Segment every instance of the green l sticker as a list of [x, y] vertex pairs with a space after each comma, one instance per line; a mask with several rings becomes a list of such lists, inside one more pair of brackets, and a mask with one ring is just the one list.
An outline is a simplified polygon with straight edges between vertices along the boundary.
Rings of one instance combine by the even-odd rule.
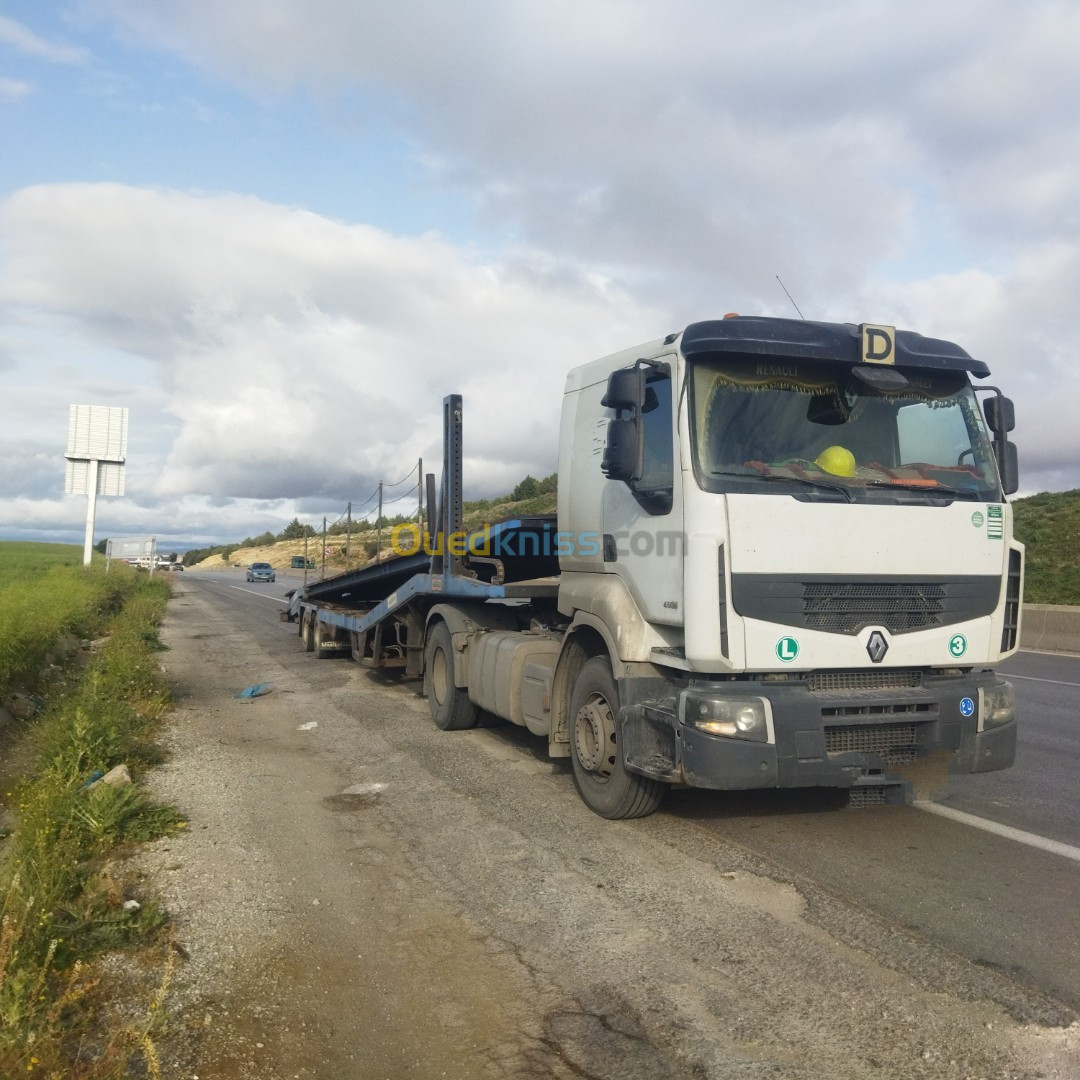
[[799, 651], [799, 646], [796, 639], [789, 636], [785, 636], [778, 641], [776, 645], [776, 655], [781, 662], [788, 663], [793, 661], [797, 658]]

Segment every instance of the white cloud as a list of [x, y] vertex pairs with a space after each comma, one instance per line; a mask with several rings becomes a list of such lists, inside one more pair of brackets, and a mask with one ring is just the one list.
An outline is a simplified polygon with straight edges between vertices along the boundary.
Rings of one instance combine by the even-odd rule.
[[[18, 329], [63, 326], [70, 352], [88, 351], [100, 393], [78, 399], [128, 404], [132, 410], [129, 494], [171, 519], [186, 513], [191, 496], [227, 499], [318, 500], [330, 512], [366, 495], [379, 480], [396, 481], [423, 454], [432, 469], [441, 450], [441, 398], [452, 391], [465, 394], [470, 486], [475, 492], [502, 492], [527, 473], [554, 469], [561, 389], [569, 365], [668, 330], [667, 321], [573, 264], [520, 252], [498, 263], [479, 261], [435, 236], [404, 238], [248, 198], [194, 195], [111, 184], [25, 188], [0, 205], [0, 239], [8, 257], [0, 270], [0, 315]], [[61, 433], [60, 413], [73, 390], [70, 382], [48, 397], [47, 421]], [[136, 434], [163, 425], [160, 438], [135, 448]], [[151, 381], [134, 404], [132, 382], [141, 375]], [[134, 356], [122, 373], [113, 356]], [[38, 431], [45, 420], [39, 409], [31, 424]]]
[[852, 289], [884, 258], [898, 257], [914, 235], [911, 219], [933, 207], [983, 261], [989, 243], [1014, 244], [1075, 227], [1080, 128], [1072, 103], [1080, 94], [1080, 8], [1061, 1], [1019, 6], [1004, 0], [795, 3], [593, 0], [545, 3], [422, 0], [406, 5], [358, 5], [342, 0], [218, 4], [202, 0], [150, 6], [133, 0], [86, 0], [85, 5], [138, 38], [262, 94], [283, 94], [299, 86], [326, 95], [359, 89], [361, 104], [391, 111], [440, 181], [475, 197], [482, 212], [546, 246], [633, 276], [654, 270], [650, 288], [688, 306], [723, 293], [778, 304], [774, 273], [802, 281], [804, 299], [819, 302]]
[[46, 40], [22, 24], [8, 17], [0, 15], [0, 45], [8, 45], [20, 53], [55, 63], [68, 64], [82, 63], [89, 59], [90, 54], [84, 48]]
[[11, 102], [18, 101], [29, 95], [32, 91], [31, 85], [23, 81], [0, 76], [0, 101], [7, 101]]

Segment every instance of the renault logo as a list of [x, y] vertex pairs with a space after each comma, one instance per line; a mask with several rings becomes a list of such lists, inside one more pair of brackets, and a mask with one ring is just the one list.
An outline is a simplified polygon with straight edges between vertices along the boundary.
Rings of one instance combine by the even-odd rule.
[[888, 644], [884, 636], [881, 631], [875, 630], [870, 636], [867, 643], [866, 650], [872, 662], [876, 664], [881, 662], [884, 658], [888, 650]]

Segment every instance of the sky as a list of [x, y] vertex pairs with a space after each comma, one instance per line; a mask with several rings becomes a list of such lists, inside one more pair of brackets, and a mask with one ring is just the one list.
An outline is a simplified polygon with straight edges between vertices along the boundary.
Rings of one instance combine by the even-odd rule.
[[387, 514], [415, 506], [410, 468], [439, 469], [442, 397], [464, 395], [466, 497], [491, 496], [556, 470], [560, 397], [569, 367], [729, 312], [796, 317], [781, 280], [806, 318], [891, 324], [960, 342], [1016, 403], [1023, 494], [1080, 487], [1080, 379], [1074, 320], [1080, 276], [1080, 6], [1071, 0], [816, 0], [399, 0], [0, 0], [0, 538], [82, 542], [87, 501], [63, 493], [69, 403], [129, 407], [126, 496], [98, 500], [96, 537], [152, 533], [164, 549], [230, 541], [304, 521], [370, 511], [372, 491], [385, 481]]

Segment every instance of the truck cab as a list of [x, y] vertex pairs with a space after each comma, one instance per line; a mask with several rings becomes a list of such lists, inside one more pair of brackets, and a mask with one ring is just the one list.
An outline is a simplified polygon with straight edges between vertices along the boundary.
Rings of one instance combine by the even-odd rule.
[[[1014, 758], [1016, 733], [1011, 687], [992, 667], [1017, 649], [1024, 548], [1014, 541], [1008, 496], [1018, 487], [1012, 404], [992, 387], [978, 386], [990, 370], [953, 343], [875, 324], [851, 325], [738, 316], [693, 324], [680, 332], [574, 369], [568, 376], [562, 414], [559, 474], [560, 579], [559, 610], [569, 622], [565, 652], [577, 634], [588, 653], [608, 663], [616, 696], [607, 709], [567, 707], [552, 736], [566, 740], [582, 795], [601, 813], [621, 770], [630, 788], [653, 791], [648, 781], [718, 788], [826, 785], [859, 789], [870, 802], [903, 797], [897, 768], [939, 749], [954, 752], [954, 767], [976, 772], [1007, 767]], [[615, 763], [589, 747], [618, 746]]]

